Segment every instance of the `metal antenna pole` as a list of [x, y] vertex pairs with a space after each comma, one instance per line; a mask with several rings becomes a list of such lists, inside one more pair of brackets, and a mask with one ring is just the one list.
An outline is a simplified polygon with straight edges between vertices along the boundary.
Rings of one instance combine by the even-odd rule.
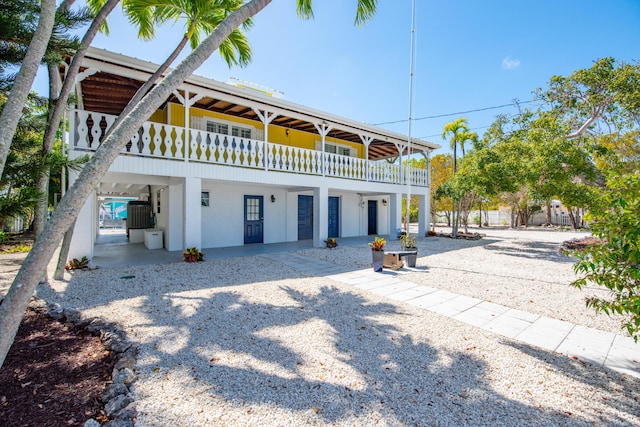
[[414, 66], [415, 40], [415, 0], [412, 0], [411, 28], [410, 49], [410, 63], [409, 86], [408, 128], [407, 159], [406, 177], [407, 187], [406, 215], [405, 220], [406, 228], [405, 232], [409, 235], [410, 219], [411, 185], [412, 174], [411, 173], [411, 151], [413, 104], [413, 88]]

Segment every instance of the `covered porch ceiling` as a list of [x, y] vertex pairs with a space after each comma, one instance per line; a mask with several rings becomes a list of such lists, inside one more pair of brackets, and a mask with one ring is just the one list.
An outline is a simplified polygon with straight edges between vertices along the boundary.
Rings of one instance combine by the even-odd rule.
[[[257, 128], [262, 123], [255, 109], [257, 105], [271, 111], [277, 111], [277, 115], [270, 124], [304, 132], [319, 134], [314, 123], [328, 123], [331, 128], [327, 136], [357, 144], [364, 144], [360, 135], [365, 135], [371, 139], [368, 151], [370, 160], [391, 159], [397, 157], [401, 149], [403, 156], [407, 154], [406, 137], [373, 126], [355, 122], [278, 99], [263, 95], [249, 89], [244, 89], [196, 76], [188, 80], [188, 85], [177, 92], [183, 97], [186, 90], [192, 95], [196, 93], [202, 97], [192, 106], [210, 111], [237, 117], [256, 122]], [[91, 48], [86, 57], [87, 66], [82, 69], [85, 73], [78, 87], [81, 108], [90, 111], [115, 115], [120, 114], [142, 84], [144, 79], [139, 76], [150, 75], [149, 69], [154, 69], [155, 65], [114, 53]], [[424, 141], [412, 139], [411, 154], [431, 151], [440, 146]], [[180, 98], [173, 93], [162, 106], [169, 102], [181, 104]], [[128, 64], [116, 63], [113, 58], [121, 58]], [[62, 66], [60, 71], [63, 76], [66, 68]]]

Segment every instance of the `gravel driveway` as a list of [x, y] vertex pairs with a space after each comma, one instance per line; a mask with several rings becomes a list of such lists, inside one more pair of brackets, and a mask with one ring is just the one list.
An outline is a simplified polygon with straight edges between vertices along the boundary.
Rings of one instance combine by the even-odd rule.
[[[474, 327], [322, 277], [314, 277], [262, 256], [230, 259], [216, 259], [198, 264], [181, 263], [78, 272], [68, 280], [41, 286], [37, 293], [44, 299], [80, 309], [85, 316], [101, 316], [118, 323], [141, 350], [136, 368], [139, 378], [132, 391], [137, 403], [137, 426], [279, 426], [302, 425], [352, 426], [441, 425], [640, 425], [640, 380], [514, 341]], [[402, 279], [609, 331], [618, 331], [620, 321], [586, 310], [583, 300], [586, 294], [567, 285], [574, 278], [571, 261], [556, 252], [561, 242], [577, 234], [551, 231], [494, 230], [478, 242], [438, 238], [419, 239], [421, 271], [403, 275]], [[370, 265], [369, 247], [340, 247], [336, 250], [318, 249], [299, 251], [304, 255], [360, 268]]]

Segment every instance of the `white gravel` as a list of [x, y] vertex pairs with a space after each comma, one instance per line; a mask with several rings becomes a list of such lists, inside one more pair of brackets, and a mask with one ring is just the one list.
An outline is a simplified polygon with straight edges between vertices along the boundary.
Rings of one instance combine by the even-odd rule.
[[[278, 426], [304, 425], [351, 426], [444, 425], [599, 425], [640, 426], [640, 380], [529, 346], [399, 302], [395, 302], [322, 277], [312, 277], [262, 256], [184, 263], [78, 272], [69, 280], [39, 287], [39, 297], [80, 309], [85, 316], [101, 316], [120, 324], [140, 350], [137, 368], [139, 378], [133, 390], [138, 406], [137, 426]], [[567, 286], [573, 277], [570, 260], [556, 254], [559, 243], [576, 235], [565, 232], [519, 231], [493, 231], [481, 241], [464, 241], [441, 238], [419, 239], [419, 272], [403, 275], [403, 279], [489, 300], [493, 302], [605, 330], [618, 331], [619, 320], [595, 315], [584, 307], [584, 293]], [[370, 265], [369, 247], [340, 247], [335, 250], [305, 250], [303, 254], [360, 267]]]

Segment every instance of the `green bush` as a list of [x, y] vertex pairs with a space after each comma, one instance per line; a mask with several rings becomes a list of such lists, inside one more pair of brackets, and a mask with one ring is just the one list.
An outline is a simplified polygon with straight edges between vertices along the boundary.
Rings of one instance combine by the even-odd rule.
[[586, 305], [607, 314], [617, 313], [624, 316], [625, 320], [623, 327], [638, 341], [640, 330], [640, 222], [640, 175], [636, 173], [611, 178], [591, 212], [590, 216], [593, 221], [591, 227], [593, 234], [601, 239], [601, 244], [591, 246], [580, 252], [572, 253], [579, 259], [574, 266], [575, 273], [583, 276], [571, 284], [581, 289], [592, 283], [608, 288], [611, 292], [609, 298], [590, 297], [586, 298]]

